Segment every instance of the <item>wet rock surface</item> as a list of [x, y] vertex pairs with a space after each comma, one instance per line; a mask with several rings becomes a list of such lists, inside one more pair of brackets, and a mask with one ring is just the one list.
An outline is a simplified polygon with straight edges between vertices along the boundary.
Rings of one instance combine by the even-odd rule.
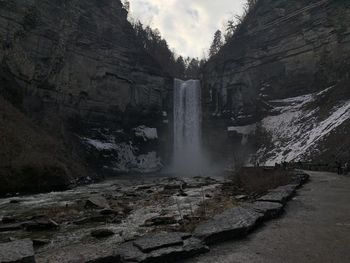
[[263, 217], [263, 214], [257, 212], [251, 209], [245, 208], [233, 208], [228, 210], [223, 213], [216, 216], [212, 219], [199, 225], [194, 232], [194, 236], [199, 238], [203, 240], [208, 244], [229, 239], [237, 238], [243, 236], [256, 226]]
[[0, 262], [7, 263], [35, 263], [35, 261], [33, 245], [32, 241], [29, 239], [23, 239], [25, 240], [21, 240], [5, 243], [0, 243]]

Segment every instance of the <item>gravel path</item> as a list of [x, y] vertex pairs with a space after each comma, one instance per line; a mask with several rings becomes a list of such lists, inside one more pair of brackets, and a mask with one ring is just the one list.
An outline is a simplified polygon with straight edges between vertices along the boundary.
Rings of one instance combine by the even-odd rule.
[[285, 214], [280, 218], [266, 223], [266, 225], [260, 228], [245, 239], [238, 241], [233, 241], [225, 243], [212, 247], [210, 252], [201, 256], [185, 261], [188, 263], [209, 263], [218, 262], [222, 263], [251, 262], [274, 263], [315, 262], [335, 263], [350, 262], [350, 177], [338, 176], [332, 173], [316, 172], [310, 172], [311, 177], [311, 181], [298, 191], [297, 196], [287, 205]]

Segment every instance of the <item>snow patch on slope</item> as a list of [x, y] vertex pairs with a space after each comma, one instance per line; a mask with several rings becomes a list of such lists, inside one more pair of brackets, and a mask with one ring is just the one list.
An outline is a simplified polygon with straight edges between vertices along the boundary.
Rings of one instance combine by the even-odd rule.
[[271, 136], [271, 140], [273, 145], [272, 149], [260, 149], [257, 154], [258, 158], [262, 161], [265, 161], [266, 165], [272, 165], [286, 161], [297, 161], [308, 155], [314, 148], [334, 130], [346, 121], [350, 119], [350, 101], [345, 101], [341, 102], [331, 110], [330, 114], [320, 120], [319, 114], [319, 108], [308, 107], [309, 104], [315, 101], [318, 96], [322, 96], [329, 91], [332, 87], [318, 93], [280, 100], [271, 101], [270, 103], [277, 105], [273, 112], [273, 116], [269, 116], [263, 119], [261, 125], [264, 130]]
[[109, 153], [114, 157], [113, 167], [106, 167], [118, 172], [134, 172], [147, 173], [159, 171], [162, 167], [161, 159], [157, 156], [156, 152], [149, 152], [146, 154], [137, 155], [138, 148], [129, 143], [117, 143], [114, 141], [108, 141], [108, 142], [95, 139], [87, 138], [82, 138], [84, 142], [98, 151], [105, 151]]

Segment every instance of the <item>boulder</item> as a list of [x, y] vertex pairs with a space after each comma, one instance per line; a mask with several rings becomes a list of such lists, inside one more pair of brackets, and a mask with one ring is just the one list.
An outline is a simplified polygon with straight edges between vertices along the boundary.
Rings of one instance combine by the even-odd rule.
[[232, 208], [216, 216], [212, 219], [198, 225], [194, 232], [194, 236], [204, 241], [208, 244], [227, 240], [244, 236], [259, 223], [264, 216], [263, 214], [255, 211], [255, 210], [247, 208]]
[[0, 244], [0, 262], [5, 263], [35, 263], [34, 250], [32, 241], [29, 239], [25, 239], [23, 240], [19, 240], [11, 242], [5, 243]]

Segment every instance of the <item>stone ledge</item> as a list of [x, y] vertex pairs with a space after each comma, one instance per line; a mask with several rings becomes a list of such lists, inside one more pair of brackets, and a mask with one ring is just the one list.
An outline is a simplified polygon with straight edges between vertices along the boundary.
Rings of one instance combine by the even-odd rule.
[[258, 224], [263, 219], [264, 215], [253, 210], [248, 208], [239, 208], [233, 208], [228, 210], [223, 213], [216, 216], [214, 218], [199, 225], [197, 227], [194, 232], [194, 236], [204, 241], [205, 243], [210, 244], [240, 237], [244, 236]]
[[252, 204], [248, 205], [248, 207], [259, 213], [265, 214], [264, 215], [264, 220], [267, 220], [272, 219], [277, 217], [283, 213], [283, 205], [279, 203], [272, 202], [268, 202], [258, 201]]
[[[173, 262], [193, 256], [204, 253], [209, 251], [209, 248], [202, 243], [198, 238], [191, 237], [182, 241], [180, 233], [165, 233], [163, 234], [152, 234], [141, 238], [133, 242], [128, 242], [121, 245], [116, 249], [116, 253], [118, 253], [121, 257], [122, 262]], [[143, 252], [139, 247], [146, 248], [148, 253]], [[150, 243], [146, 244], [148, 240]]]

